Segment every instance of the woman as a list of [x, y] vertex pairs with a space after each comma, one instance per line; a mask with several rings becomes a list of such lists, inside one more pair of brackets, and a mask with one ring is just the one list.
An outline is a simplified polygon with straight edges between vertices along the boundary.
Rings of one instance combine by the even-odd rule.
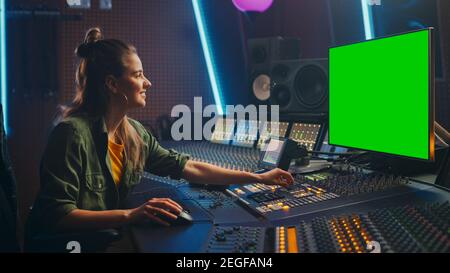
[[122, 209], [124, 200], [130, 189], [138, 183], [144, 171], [177, 179], [182, 178], [196, 183], [227, 184], [261, 183], [286, 186], [293, 183], [293, 178], [288, 172], [278, 169], [262, 174], [228, 170], [212, 165], [191, 160], [187, 156], [162, 148], [140, 123], [127, 117], [127, 112], [132, 109], [144, 107], [146, 103], [146, 96], [151, 84], [144, 74], [141, 62], [134, 47], [114, 39], [102, 39], [99, 27], [88, 30], [84, 42], [77, 48], [76, 53], [81, 59], [76, 74], [77, 90], [72, 105], [64, 110], [62, 119], [52, 131], [41, 164], [41, 189], [29, 218], [28, 228], [31, 235], [46, 233], [80, 230], [115, 228], [145, 220], [165, 225], [170, 225], [161, 218], [168, 217], [175, 220], [183, 208], [171, 199], [163, 198], [154, 198], [133, 209]]

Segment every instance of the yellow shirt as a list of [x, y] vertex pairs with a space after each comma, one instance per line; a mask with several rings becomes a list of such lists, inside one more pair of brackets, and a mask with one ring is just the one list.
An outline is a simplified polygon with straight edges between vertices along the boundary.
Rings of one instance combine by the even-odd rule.
[[124, 145], [122, 144], [118, 144], [110, 140], [108, 140], [108, 149], [110, 157], [113, 179], [117, 186], [119, 185], [123, 172], [124, 147]]

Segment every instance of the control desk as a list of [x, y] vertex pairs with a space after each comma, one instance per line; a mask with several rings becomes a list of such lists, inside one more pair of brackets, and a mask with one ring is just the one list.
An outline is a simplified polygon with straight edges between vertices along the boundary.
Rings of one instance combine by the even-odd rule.
[[[193, 218], [192, 224], [164, 227], [151, 224], [142, 224], [131, 227], [133, 238], [139, 252], [250, 253], [297, 253], [320, 252], [344, 253], [381, 252], [450, 252], [450, 192], [444, 188], [409, 177], [369, 170], [349, 163], [336, 163], [326, 169], [310, 173], [295, 175], [295, 183], [287, 188], [257, 184], [227, 187], [190, 184], [186, 181], [167, 178], [147, 174], [129, 197], [129, 207], [137, 206], [154, 197], [168, 197], [180, 203]], [[164, 147], [190, 154], [194, 160], [212, 163], [230, 169], [252, 171], [257, 170], [260, 151], [251, 147], [236, 146], [207, 142], [162, 142]]]

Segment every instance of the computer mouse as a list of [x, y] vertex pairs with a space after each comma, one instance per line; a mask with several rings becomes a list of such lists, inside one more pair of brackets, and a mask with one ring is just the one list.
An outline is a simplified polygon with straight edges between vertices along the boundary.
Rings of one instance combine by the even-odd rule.
[[188, 225], [193, 223], [193, 219], [191, 215], [185, 210], [184, 210], [178, 215], [177, 219], [174, 219], [166, 217], [162, 217], [164, 221], [168, 222], [171, 226], [177, 226], [184, 225]]
[[[162, 220], [170, 224], [170, 226], [175, 226], [188, 225], [193, 223], [193, 219], [191, 215], [185, 210], [183, 210], [177, 217], [177, 219], [170, 218], [162, 214], [158, 214], [157, 216]], [[161, 225], [149, 219], [144, 222], [144, 223], [149, 225], [152, 226], [159, 226]]]

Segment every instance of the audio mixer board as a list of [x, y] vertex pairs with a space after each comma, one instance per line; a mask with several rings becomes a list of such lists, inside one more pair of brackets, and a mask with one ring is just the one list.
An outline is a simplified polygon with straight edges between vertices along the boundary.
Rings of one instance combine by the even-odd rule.
[[[369, 170], [349, 164], [342, 163], [325, 170], [307, 174], [294, 174], [295, 183], [287, 188], [257, 184], [225, 187], [191, 184], [184, 180], [178, 180], [147, 174], [131, 195], [129, 202], [130, 207], [136, 206], [153, 197], [168, 197], [180, 203], [194, 218], [193, 224], [166, 228], [154, 225], [140, 225], [133, 227], [132, 231], [138, 250], [143, 252], [258, 253], [306, 253], [310, 252], [353, 253], [378, 252], [450, 252], [450, 193], [445, 189], [407, 177]], [[192, 159], [218, 165], [228, 169], [252, 171], [257, 170], [260, 151], [254, 148], [206, 142], [162, 142], [163, 146], [191, 155]]]
[[449, 224], [450, 218], [450, 202], [434, 203], [418, 206], [409, 205], [385, 209], [374, 210], [367, 213], [338, 215], [327, 217], [318, 217], [308, 221], [301, 220], [294, 224], [269, 227], [216, 226], [211, 231], [203, 251], [211, 253], [218, 252], [245, 253], [260, 253], [264, 252], [287, 253], [365, 253], [375, 251], [379, 253], [410, 252], [418, 253], [423, 252], [450, 252]]

